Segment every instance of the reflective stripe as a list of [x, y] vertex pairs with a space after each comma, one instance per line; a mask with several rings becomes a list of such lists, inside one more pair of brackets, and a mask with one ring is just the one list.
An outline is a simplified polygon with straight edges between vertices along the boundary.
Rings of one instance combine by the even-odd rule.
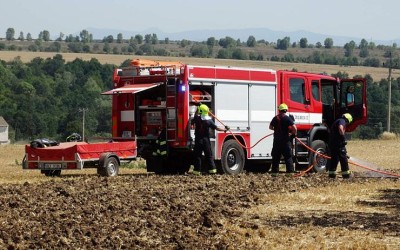
[[342, 175], [350, 175], [351, 173], [351, 171], [349, 170], [345, 171], [344, 172], [343, 170]]
[[336, 175], [336, 171], [329, 171], [328, 174], [331, 175]]
[[163, 141], [159, 142], [159, 145], [166, 145], [167, 142], [166, 141]]

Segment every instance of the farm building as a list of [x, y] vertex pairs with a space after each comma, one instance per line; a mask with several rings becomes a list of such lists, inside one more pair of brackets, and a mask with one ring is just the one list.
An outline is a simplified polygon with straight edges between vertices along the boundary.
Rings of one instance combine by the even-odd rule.
[[9, 126], [8, 124], [2, 116], [0, 116], [0, 145], [3, 144], [9, 144]]

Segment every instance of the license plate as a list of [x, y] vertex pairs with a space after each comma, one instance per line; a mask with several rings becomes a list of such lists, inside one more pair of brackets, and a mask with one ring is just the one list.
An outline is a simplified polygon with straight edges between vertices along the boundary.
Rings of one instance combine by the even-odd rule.
[[46, 169], [60, 169], [62, 168], [62, 164], [49, 163], [45, 163], [43, 168]]

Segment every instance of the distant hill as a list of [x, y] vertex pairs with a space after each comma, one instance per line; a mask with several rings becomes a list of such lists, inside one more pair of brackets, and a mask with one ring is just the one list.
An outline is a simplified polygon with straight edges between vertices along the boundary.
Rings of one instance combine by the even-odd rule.
[[[291, 38], [291, 42], [299, 41], [302, 38], [307, 38], [308, 43], [314, 44], [320, 41], [323, 45], [325, 38], [332, 38], [334, 42], [334, 46], [342, 46], [352, 40], [358, 45], [363, 38], [369, 42], [373, 42], [377, 45], [391, 45], [394, 43], [400, 44], [400, 39], [390, 40], [376, 40], [365, 37], [355, 37], [337, 36], [329, 34], [320, 34], [302, 30], [289, 32], [277, 31], [266, 28], [236, 29], [220, 30], [195, 30], [173, 33], [164, 32], [157, 28], [153, 28], [140, 31], [132, 31], [112, 29], [87, 28], [88, 31], [93, 34], [94, 39], [101, 39], [109, 35], [113, 35], [116, 39], [117, 33], [122, 33], [125, 39], [138, 34], [144, 35], [147, 34], [156, 34], [159, 39], [169, 38], [171, 40], [180, 40], [184, 39], [192, 41], [205, 41], [210, 37], [214, 37], [217, 39], [223, 38], [227, 36], [243, 41], [247, 41], [248, 37], [252, 35], [258, 40], [263, 39], [270, 42], [274, 42], [287, 36]], [[76, 34], [80, 34], [78, 30]]]

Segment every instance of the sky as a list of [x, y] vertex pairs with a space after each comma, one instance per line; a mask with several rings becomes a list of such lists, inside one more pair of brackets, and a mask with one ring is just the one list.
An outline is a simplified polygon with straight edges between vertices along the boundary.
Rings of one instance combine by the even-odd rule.
[[369, 40], [388, 40], [400, 38], [400, 0], [334, 0], [330, 1], [318, 0], [287, 0], [283, 1], [253, 0], [203, 0], [199, 1], [181, 0], [36, 0], [0, 0], [0, 37], [4, 37], [8, 28], [14, 28], [16, 39], [21, 31], [25, 34], [30, 33], [34, 39], [40, 31], [48, 30], [52, 37], [58, 37], [61, 32], [67, 35], [79, 33], [83, 29], [95, 28], [134, 31], [142, 31], [153, 28], [169, 33], [198, 30], [212, 30], [258, 28], [266, 28], [276, 31], [294, 31], [303, 30], [327, 35], [359, 37]]

